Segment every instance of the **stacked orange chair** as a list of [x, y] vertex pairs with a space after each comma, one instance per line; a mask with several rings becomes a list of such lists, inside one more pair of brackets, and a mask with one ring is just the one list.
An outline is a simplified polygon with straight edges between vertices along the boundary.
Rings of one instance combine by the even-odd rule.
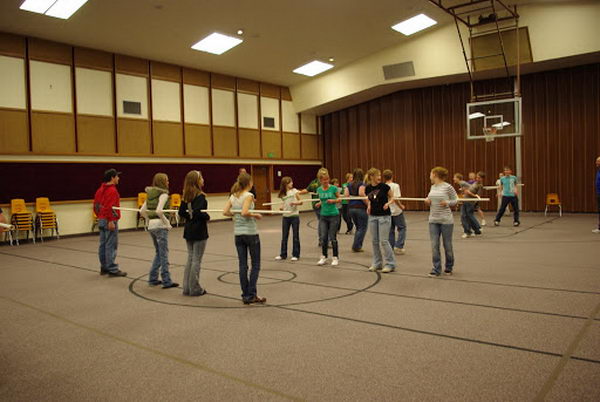
[[21, 231], [25, 231], [27, 236], [26, 239], [29, 239], [29, 232], [31, 232], [33, 241], [35, 244], [35, 228], [34, 224], [33, 215], [30, 211], [27, 210], [24, 199], [11, 199], [11, 223], [14, 227], [16, 242], [19, 245], [19, 234]]
[[[181, 202], [181, 195], [176, 193], [172, 194], [171, 195], [170, 209], [177, 210], [180, 208]], [[171, 221], [175, 220], [176, 226], [178, 226], [179, 220], [178, 214], [176, 213], [172, 213], [171, 216]]]
[[52, 209], [50, 205], [49, 199], [46, 197], [40, 197], [36, 199], [35, 209], [36, 215], [36, 228], [40, 238], [43, 243], [43, 236], [44, 230], [51, 230], [52, 235], [59, 239], [58, 223], [57, 218], [55, 213]]
[[92, 208], [92, 221], [91, 232], [93, 232], [95, 227], [98, 225], [98, 219], [96, 214], [94, 210]]
[[[137, 204], [137, 208], [140, 209], [143, 205], [147, 198], [147, 194], [144, 192], [140, 192], [139, 194], [138, 192]], [[147, 226], [147, 223], [143, 217], [140, 212], [137, 213], [136, 228], [139, 228], [139, 224], [141, 220], [144, 224], [144, 228], [148, 227]]]

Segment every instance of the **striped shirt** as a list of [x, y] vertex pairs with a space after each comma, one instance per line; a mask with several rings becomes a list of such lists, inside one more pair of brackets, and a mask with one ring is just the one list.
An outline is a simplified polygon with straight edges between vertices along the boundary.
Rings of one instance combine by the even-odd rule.
[[[429, 219], [429, 223], [454, 224], [453, 217], [450, 207], [456, 205], [458, 197], [454, 188], [449, 184], [445, 182], [432, 185], [429, 193], [427, 197], [431, 202]], [[439, 205], [441, 201], [447, 201], [449, 205], [443, 206]]]

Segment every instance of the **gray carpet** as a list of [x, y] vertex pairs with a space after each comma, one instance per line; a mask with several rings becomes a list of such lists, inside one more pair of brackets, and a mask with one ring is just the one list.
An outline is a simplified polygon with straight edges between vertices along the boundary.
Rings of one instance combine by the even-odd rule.
[[[197, 298], [182, 297], [181, 290], [149, 287], [146, 282], [153, 251], [149, 235], [142, 231], [120, 233], [118, 260], [127, 278], [109, 278], [98, 275], [97, 237], [85, 236], [0, 248], [0, 318], [0, 399], [5, 400], [307, 400], [561, 400], [600, 400], [600, 235], [591, 234], [597, 216], [524, 214], [521, 227], [514, 229], [506, 219], [500, 227], [485, 227], [482, 238], [462, 239], [457, 216], [454, 237], [456, 264], [454, 277], [427, 278], [432, 259], [425, 213], [408, 213], [407, 255], [397, 256], [398, 270], [390, 274], [367, 272], [371, 257], [370, 237], [365, 238], [364, 253], [350, 253], [352, 236], [340, 234], [340, 265], [319, 267], [314, 214], [301, 214], [301, 261], [275, 261], [280, 242], [280, 218], [270, 217], [259, 222], [262, 247], [262, 265], [259, 294], [268, 298], [266, 306], [245, 306], [241, 304], [231, 222], [213, 222], [202, 267], [201, 282], [210, 294]], [[186, 253], [181, 227], [170, 233], [171, 275], [181, 284]]]

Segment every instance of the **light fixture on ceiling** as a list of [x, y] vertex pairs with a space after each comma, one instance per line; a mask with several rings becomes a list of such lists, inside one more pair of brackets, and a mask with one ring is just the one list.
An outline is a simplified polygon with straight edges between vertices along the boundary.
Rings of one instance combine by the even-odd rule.
[[437, 22], [424, 14], [420, 14], [394, 25], [391, 28], [407, 36], [408, 36], [425, 29], [438, 23]]
[[26, 0], [21, 4], [20, 9], [62, 19], [68, 19], [89, 0]]
[[469, 114], [469, 119], [473, 119], [480, 118], [485, 116], [486, 115], [480, 112], [477, 112]]
[[243, 42], [243, 40], [241, 39], [225, 35], [216, 32], [209, 35], [192, 46], [192, 49], [206, 52], [218, 55], [222, 54], [227, 51]]
[[335, 60], [333, 57], [329, 57], [328, 61], [330, 62], [334, 62]]
[[242, 29], [238, 29], [237, 32], [238, 35], [242, 35], [244, 34], [244, 30]]
[[304, 65], [293, 70], [294, 73], [305, 75], [311, 77], [321, 73], [335, 67], [331, 64], [326, 63], [316, 60], [313, 61], [308, 63]]

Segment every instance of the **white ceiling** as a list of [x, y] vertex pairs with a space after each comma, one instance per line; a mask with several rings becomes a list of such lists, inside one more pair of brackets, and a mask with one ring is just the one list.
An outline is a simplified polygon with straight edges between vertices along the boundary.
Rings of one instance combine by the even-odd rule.
[[[67, 21], [19, 10], [22, 0], [0, 0], [0, 31], [4, 31], [181, 65], [281, 85], [290, 86], [308, 78], [292, 73], [293, 69], [313, 59], [335, 58], [334, 64], [338, 67], [383, 49], [411, 39], [390, 29], [391, 25], [422, 12], [443, 23], [450, 21], [450, 17], [426, 0], [176, 0], [91, 0]], [[234, 35], [239, 27], [245, 30], [244, 43], [220, 56], [190, 50], [190, 46], [213, 31]]]

